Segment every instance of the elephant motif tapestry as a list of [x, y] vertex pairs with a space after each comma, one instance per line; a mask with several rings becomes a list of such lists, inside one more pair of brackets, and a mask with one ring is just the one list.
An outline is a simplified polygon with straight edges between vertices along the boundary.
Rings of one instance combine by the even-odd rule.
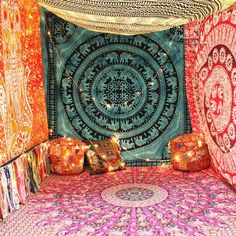
[[45, 140], [48, 135], [47, 119], [45, 98], [43, 82], [42, 57], [40, 41], [40, 15], [39, 6], [32, 0], [0, 0], [0, 166]]
[[[198, 127], [204, 134], [208, 143], [209, 150], [212, 158], [212, 164], [217, 173], [236, 188], [236, 8], [231, 9], [207, 18], [201, 22], [197, 29], [193, 24], [186, 27], [186, 35], [190, 35], [195, 30], [201, 42], [195, 45], [194, 52], [195, 50], [195, 63], [187, 62], [192, 73], [191, 77], [186, 77], [187, 84], [193, 84], [187, 88], [194, 87], [192, 102], [194, 102], [198, 112], [197, 119], [192, 119], [193, 127]], [[190, 52], [188, 47], [186, 52]]]
[[168, 145], [169, 140], [179, 134], [188, 133], [191, 129], [186, 99], [184, 73], [184, 57], [183, 34], [184, 28], [180, 27], [158, 33], [130, 36], [124, 36], [100, 33], [86, 30], [67, 22], [43, 9], [41, 17], [41, 27], [43, 47], [45, 81], [47, 92], [47, 103], [49, 127], [52, 131], [54, 138], [64, 136], [79, 138], [83, 140], [101, 140], [115, 135], [119, 142], [123, 157], [127, 161], [141, 162], [145, 159], [152, 160], [159, 162], [169, 160]]

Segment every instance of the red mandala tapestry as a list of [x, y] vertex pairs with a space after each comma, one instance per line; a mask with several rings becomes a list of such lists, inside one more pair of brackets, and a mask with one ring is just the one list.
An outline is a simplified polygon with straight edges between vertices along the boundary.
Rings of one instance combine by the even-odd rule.
[[231, 184], [236, 187], [236, 132], [235, 134], [236, 126], [236, 9], [232, 9], [222, 13], [209, 17], [202, 22], [199, 32], [199, 39], [205, 44], [199, 44], [196, 48], [196, 59], [193, 80], [193, 86], [195, 89], [194, 99], [199, 112], [199, 116], [202, 129], [206, 137], [212, 158], [212, 163], [219, 174], [223, 177]]
[[0, 0], [0, 141], [0, 165], [1, 165], [46, 139], [47, 137], [47, 121], [45, 105], [42, 65], [40, 37], [39, 14], [39, 6], [32, 0]]
[[194, 68], [196, 57], [196, 48], [200, 41], [199, 39], [198, 32], [200, 26], [200, 22], [194, 22], [187, 24], [185, 27], [185, 73], [186, 83], [186, 93], [188, 102], [188, 106], [191, 120], [192, 130], [192, 131], [196, 133], [200, 133], [201, 131], [198, 114], [196, 104], [194, 98], [194, 89], [195, 91], [194, 85], [192, 82], [194, 79], [195, 74], [194, 72]]

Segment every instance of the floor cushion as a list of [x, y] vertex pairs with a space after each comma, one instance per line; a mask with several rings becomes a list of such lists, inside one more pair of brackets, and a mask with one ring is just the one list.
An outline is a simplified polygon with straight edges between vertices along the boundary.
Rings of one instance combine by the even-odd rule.
[[172, 164], [174, 169], [185, 171], [198, 171], [206, 168], [209, 167], [210, 163], [210, 159], [207, 144], [202, 134], [193, 133], [189, 134], [180, 135], [176, 137], [169, 142], [169, 147], [171, 155]]
[[67, 138], [64, 137], [50, 141], [49, 154], [50, 164], [50, 168], [53, 173], [60, 174], [78, 174], [82, 172], [84, 168], [84, 155], [85, 145], [81, 140], [77, 139]]

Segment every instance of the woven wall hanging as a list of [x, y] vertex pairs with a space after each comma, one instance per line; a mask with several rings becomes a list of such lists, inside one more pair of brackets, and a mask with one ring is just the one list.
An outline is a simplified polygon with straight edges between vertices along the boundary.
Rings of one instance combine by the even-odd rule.
[[224, 10], [233, 5], [236, 1], [234, 0], [36, 0], [39, 4], [60, 17], [81, 27], [89, 29], [94, 31], [127, 35], [160, 31], [187, 23]]

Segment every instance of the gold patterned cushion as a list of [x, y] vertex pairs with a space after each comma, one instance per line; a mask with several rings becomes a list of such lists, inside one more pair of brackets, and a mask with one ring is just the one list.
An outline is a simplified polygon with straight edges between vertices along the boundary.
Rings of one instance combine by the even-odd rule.
[[119, 170], [124, 169], [125, 165], [125, 164], [120, 155], [118, 146], [117, 142], [113, 139], [107, 139], [105, 140], [93, 142], [89, 141], [89, 147], [87, 151], [86, 150], [86, 155], [90, 166], [91, 168], [90, 174], [96, 174]]

